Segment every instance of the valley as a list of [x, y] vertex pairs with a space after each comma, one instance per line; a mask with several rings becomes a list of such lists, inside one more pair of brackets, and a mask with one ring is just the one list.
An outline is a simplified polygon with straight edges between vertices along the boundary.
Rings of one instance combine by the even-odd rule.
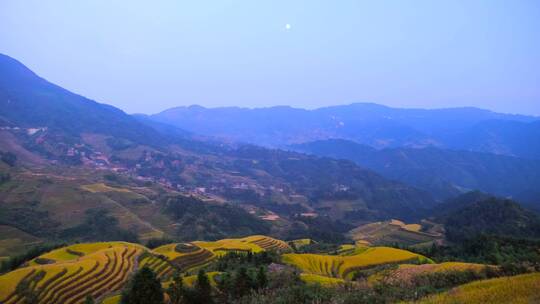
[[[540, 167], [534, 139], [526, 153], [505, 136], [519, 130], [527, 138], [535, 138], [537, 121], [531, 116], [502, 114], [479, 109], [407, 110], [362, 103], [306, 111], [287, 107], [254, 109], [186, 107], [169, 110], [155, 115], [130, 115], [112, 106], [98, 103], [48, 82], [14, 59], [0, 54], [0, 303], [125, 303], [139, 291], [153, 288], [157, 303], [185, 304], [220, 303], [431, 303], [459, 301], [465, 297], [480, 303], [494, 299], [501, 302], [517, 291], [524, 301], [536, 302], [537, 295], [527, 290], [538, 283], [540, 264], [540, 218], [537, 212]], [[495, 135], [497, 146], [485, 138], [465, 145], [477, 130]], [[480, 290], [500, 287], [503, 279], [511, 283], [502, 291], [486, 293]]]

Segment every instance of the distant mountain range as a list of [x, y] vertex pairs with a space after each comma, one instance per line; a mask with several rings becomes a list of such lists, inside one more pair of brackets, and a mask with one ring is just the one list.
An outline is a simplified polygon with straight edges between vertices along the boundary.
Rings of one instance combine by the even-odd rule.
[[510, 155], [531, 158], [540, 158], [540, 122], [538, 117], [519, 115], [503, 114], [476, 108], [455, 108], [428, 110], [424, 109], [398, 109], [370, 103], [357, 103], [348, 105], [327, 107], [313, 110], [298, 109], [284, 106], [278, 107], [249, 109], [233, 107], [221, 108], [205, 108], [200, 106], [176, 107], [151, 116], [151, 119], [173, 125], [198, 134], [215, 136], [230, 140], [276, 147], [332, 138], [348, 139], [377, 148], [396, 147], [409, 147], [413, 148], [433, 146], [438, 147]]
[[[534, 117], [500, 114], [472, 108], [439, 110], [400, 110], [369, 104], [359, 104], [308, 111], [283, 107], [250, 110], [237, 108], [207, 109], [200, 107], [178, 108], [155, 115], [129, 115], [114, 107], [93, 101], [52, 84], [38, 76], [19, 62], [5, 55], [0, 56], [0, 229], [10, 229], [30, 242], [68, 236], [77, 240], [88, 240], [100, 236], [140, 238], [161, 237], [210, 239], [232, 235], [263, 233], [283, 238], [308, 237], [330, 242], [344, 237], [343, 233], [358, 225], [395, 218], [413, 222], [433, 215], [443, 200], [475, 188], [498, 195], [530, 198], [529, 202], [538, 202], [539, 169], [536, 130], [538, 123]], [[497, 210], [509, 210], [512, 220], [505, 225], [513, 229], [523, 211], [507, 203], [500, 205], [482, 204], [466, 210], [467, 216], [487, 209], [486, 219], [497, 219]], [[478, 150], [517, 155], [521, 158], [479, 152], [453, 151], [446, 148], [464, 144], [461, 149]], [[97, 217], [112, 225], [106, 235], [92, 225]], [[279, 149], [257, 146], [249, 142], [285, 148]]]
[[408, 148], [389, 148], [378, 150], [368, 146], [345, 140], [336, 139], [313, 142], [291, 146], [292, 150], [323, 156], [351, 160], [364, 167], [371, 169], [388, 178], [400, 181], [427, 190], [440, 199], [447, 199], [465, 191], [479, 190], [501, 196], [510, 196], [520, 201], [527, 202], [540, 206], [540, 160], [536, 160], [486, 153], [439, 149], [431, 147], [418, 149]]
[[[291, 225], [297, 221], [294, 215], [305, 214], [356, 224], [374, 219], [394, 217], [406, 219], [418, 219], [437, 203], [429, 193], [399, 182], [389, 180], [370, 170], [362, 168], [350, 161], [329, 159], [292, 152], [264, 148], [242, 144], [229, 144], [199, 136], [181, 128], [153, 120], [141, 115], [131, 116], [114, 107], [93, 101], [52, 84], [41, 78], [19, 62], [5, 55], [0, 55], [0, 151], [14, 153], [18, 158], [18, 168], [33, 171], [38, 167], [45, 171], [38, 173], [47, 176], [63, 168], [65, 178], [77, 179], [85, 175], [100, 177], [94, 170], [119, 172], [135, 185], [144, 186], [143, 182], [156, 183], [175, 193], [179, 191], [187, 195], [201, 196], [215, 202], [234, 202], [259, 214], [276, 214], [283, 221]], [[22, 180], [27, 180], [28, 174], [21, 176], [13, 168], [8, 171]], [[0, 208], [12, 208], [2, 204], [0, 195]], [[3, 198], [11, 196], [7, 192]], [[42, 194], [31, 194], [38, 197]]]

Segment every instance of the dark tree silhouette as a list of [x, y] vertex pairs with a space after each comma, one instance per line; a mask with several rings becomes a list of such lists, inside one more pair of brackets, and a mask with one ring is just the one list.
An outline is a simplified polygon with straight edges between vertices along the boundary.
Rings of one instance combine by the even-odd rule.
[[154, 273], [147, 267], [142, 267], [134, 276], [127, 288], [122, 294], [121, 303], [124, 304], [164, 304], [164, 299], [163, 292], [160, 281], [156, 277]]

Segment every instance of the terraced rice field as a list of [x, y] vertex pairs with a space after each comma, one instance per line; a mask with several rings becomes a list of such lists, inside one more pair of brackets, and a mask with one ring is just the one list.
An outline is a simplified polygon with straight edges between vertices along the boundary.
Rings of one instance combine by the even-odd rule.
[[258, 246], [265, 250], [269, 251], [272, 250], [282, 252], [291, 251], [292, 249], [286, 242], [266, 236], [262, 235], [256, 235], [241, 239], [241, 240]]
[[144, 250], [141, 246], [125, 243], [97, 243], [93, 244], [79, 244], [77, 248], [83, 250], [75, 254], [71, 254], [64, 250], [71, 247], [63, 248], [64, 251], [56, 250], [46, 255], [50, 258], [56, 258], [56, 260], [51, 259], [51, 264], [43, 265], [30, 265], [0, 276], [0, 302], [7, 304], [24, 303], [24, 295], [20, 293], [17, 287], [26, 285], [38, 298], [39, 303], [62, 303], [69, 304], [82, 303], [87, 295], [97, 298], [121, 289], [127, 281], [129, 275], [134, 269], [137, 258]]
[[119, 192], [130, 193], [131, 191], [127, 189], [122, 188], [110, 187], [103, 183], [96, 183], [98, 184], [94, 184], [84, 185], [80, 187], [85, 190], [93, 193], [108, 192]]
[[110, 297], [109, 297], [103, 300], [102, 304], [117, 304], [121, 302], [121, 295], [115, 295]]
[[212, 242], [198, 241], [190, 243], [182, 243], [168, 244], [154, 249], [154, 253], [165, 256], [171, 263], [182, 271], [187, 271], [206, 264], [215, 258], [231, 251], [240, 252], [259, 252], [267, 250], [274, 250], [283, 252], [292, 250], [286, 242], [269, 237], [260, 235], [256, 235], [238, 239], [225, 239]]
[[417, 303], [428, 304], [444, 304], [449, 303], [471, 304], [488, 303], [492, 304], [503, 303], [526, 304], [531, 303], [540, 303], [540, 273], [532, 273], [511, 277], [507, 277], [478, 281], [466, 284], [455, 288], [447, 292], [425, 298]]
[[212, 252], [217, 255], [222, 255], [226, 253], [231, 251], [242, 252], [260, 252], [264, 249], [253, 243], [246, 242], [239, 239], [224, 239], [219, 241], [211, 242], [206, 242], [198, 241], [192, 243], [202, 248], [204, 248]]
[[313, 243], [314, 241], [310, 239], [306, 238], [304, 239], [299, 239], [293, 240], [288, 242], [290, 246], [294, 246], [295, 248], [300, 249], [301, 247], [309, 245]]
[[212, 260], [215, 256], [213, 252], [205, 248], [203, 248], [193, 244], [194, 249], [187, 252], [183, 250], [178, 250], [177, 246], [180, 244], [168, 244], [166, 245], [155, 248], [153, 252], [164, 256], [176, 267], [181, 271], [187, 271], [194, 268], [205, 264]]
[[148, 252], [144, 252], [139, 258], [139, 267], [141, 268], [146, 266], [152, 270], [160, 280], [165, 280], [173, 274], [175, 269], [173, 265], [168, 261], [160, 257], [155, 255]]
[[345, 256], [310, 254], [286, 254], [282, 256], [283, 262], [294, 266], [306, 273], [344, 279], [349, 278], [355, 271], [374, 267], [380, 265], [406, 263], [412, 262], [421, 263], [433, 263], [429, 258], [404, 250], [386, 247], [373, 247], [364, 249], [359, 254]]
[[336, 278], [324, 276], [313, 274], [302, 273], [300, 276], [301, 280], [307, 283], [315, 284], [319, 284], [325, 286], [332, 286], [341, 284], [345, 283], [345, 280], [338, 278]]
[[424, 264], [420, 265], [408, 264], [401, 264], [397, 269], [386, 272], [380, 272], [373, 275], [368, 278], [368, 282], [373, 283], [383, 280], [388, 283], [394, 283], [407, 284], [416, 276], [428, 273], [434, 273], [454, 271], [472, 271], [479, 272], [483, 270], [487, 267], [491, 267], [496, 268], [496, 266], [488, 266], [481, 264], [458, 262], [446, 262], [438, 264]]
[[354, 245], [350, 244], [343, 244], [345, 245], [341, 245], [337, 251], [339, 255], [350, 255], [355, 254], [358, 247]]
[[420, 231], [422, 227], [420, 224], [406, 224], [397, 220], [393, 220], [389, 221], [371, 223], [356, 228], [350, 231], [349, 234], [355, 241], [364, 241], [376, 245], [392, 244], [396, 243], [408, 246], [423, 244], [429, 244], [441, 238], [441, 236]]
[[[88, 255], [105, 249], [112, 248], [119, 246], [123, 246], [136, 247], [144, 250], [144, 247], [140, 245], [124, 242], [96, 242], [94, 243], [86, 243], [76, 244], [54, 250], [40, 256], [39, 258], [42, 259], [50, 260], [54, 262], [64, 262], [76, 260], [80, 258]], [[36, 262], [36, 258], [30, 262], [30, 265], [40, 265]]]
[[[140, 245], [123, 242], [103, 242], [76, 244], [50, 251], [28, 262], [20, 268], [0, 276], [0, 304], [22, 304], [26, 302], [25, 295], [30, 293], [36, 296], [39, 303], [53, 303], [74, 304], [83, 303], [88, 294], [98, 300], [107, 303], [115, 303], [118, 299], [117, 294], [127, 282], [130, 275], [137, 269], [146, 266], [153, 270], [166, 286], [176, 268], [182, 272], [193, 270], [210, 262], [215, 258], [230, 251], [251, 252], [259, 252], [267, 250], [272, 250], [283, 252], [291, 250], [290, 246], [283, 241], [260, 235], [237, 239], [226, 239], [213, 242], [201, 242], [168, 244], [152, 250]], [[210, 273], [211, 280], [218, 273]], [[185, 277], [188, 282], [196, 277]]]

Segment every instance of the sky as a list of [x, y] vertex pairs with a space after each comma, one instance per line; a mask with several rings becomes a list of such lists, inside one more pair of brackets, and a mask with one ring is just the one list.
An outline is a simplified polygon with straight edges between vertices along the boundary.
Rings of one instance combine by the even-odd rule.
[[18, 59], [41, 76], [65, 88], [100, 102], [111, 104], [131, 113], [155, 113], [171, 107], [196, 104], [209, 107], [228, 106], [257, 107], [279, 105], [312, 108], [357, 102], [373, 102], [395, 107], [439, 108], [473, 106], [501, 112], [540, 115], [540, 0], [481, 0], [423, 1], [376, 0], [370, 1], [264, 0], [232, 1], [128, 0], [0, 0], [0, 52]]

